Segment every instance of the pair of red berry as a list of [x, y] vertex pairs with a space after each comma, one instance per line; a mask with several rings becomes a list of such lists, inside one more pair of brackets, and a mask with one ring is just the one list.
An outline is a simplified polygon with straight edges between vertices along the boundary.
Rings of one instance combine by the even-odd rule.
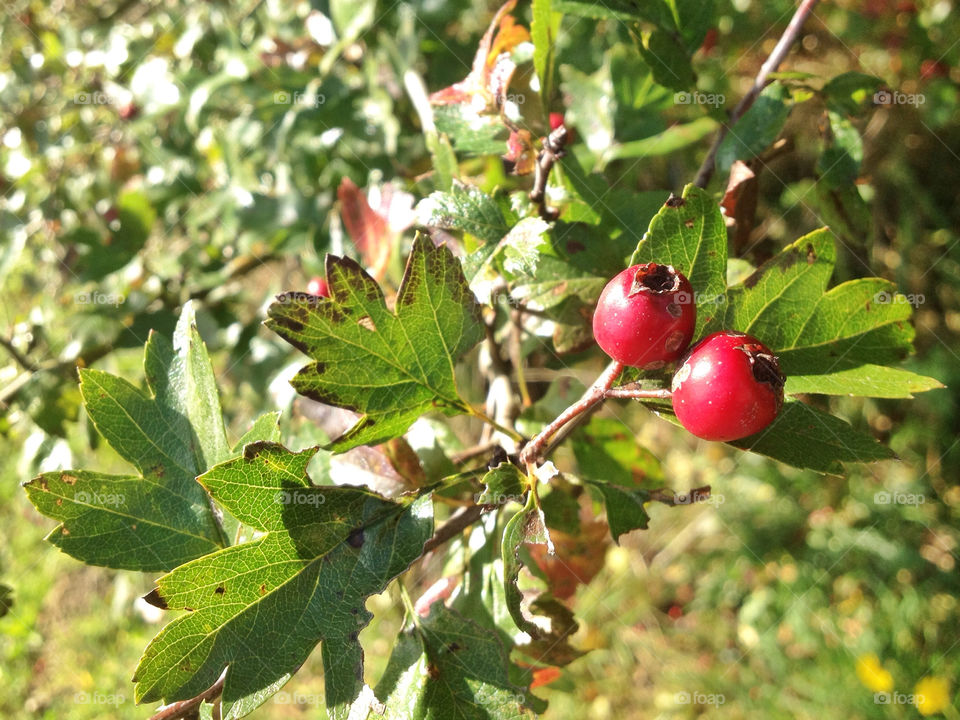
[[[751, 435], [765, 428], [776, 418], [783, 404], [784, 377], [774, 354], [758, 340], [746, 334], [725, 330], [707, 336], [687, 352], [672, 380], [672, 402], [675, 413], [682, 426], [694, 435], [707, 440], [730, 441]], [[693, 336], [697, 314], [693, 291], [688, 279], [669, 265], [648, 263], [633, 266], [614, 277], [603, 290], [593, 317], [593, 330], [596, 341], [611, 358], [625, 365], [654, 370], [681, 358]]]

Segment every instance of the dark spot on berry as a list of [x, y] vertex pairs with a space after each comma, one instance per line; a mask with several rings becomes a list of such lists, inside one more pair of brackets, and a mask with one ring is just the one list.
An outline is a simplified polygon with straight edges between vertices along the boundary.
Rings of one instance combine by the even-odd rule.
[[667, 312], [674, 318], [679, 318], [682, 314], [682, 310], [681, 306], [677, 303], [669, 303], [666, 307]]
[[680, 285], [680, 277], [672, 266], [652, 263], [639, 266], [632, 283], [630, 295], [634, 295], [639, 292], [649, 292], [660, 294], [676, 291]]
[[669, 352], [674, 352], [680, 348], [684, 341], [685, 337], [683, 331], [675, 331], [669, 335], [665, 343], [665, 349]]
[[760, 353], [751, 356], [752, 370], [755, 379], [759, 382], [766, 383], [777, 393], [781, 392], [785, 383], [785, 378], [781, 371], [776, 357], [765, 353]]

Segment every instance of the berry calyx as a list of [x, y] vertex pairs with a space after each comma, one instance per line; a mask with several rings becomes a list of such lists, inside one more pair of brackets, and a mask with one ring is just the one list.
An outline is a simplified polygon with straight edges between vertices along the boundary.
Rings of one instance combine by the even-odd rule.
[[594, 337], [601, 348], [613, 359], [625, 365], [646, 369], [656, 369], [679, 358], [689, 344], [695, 328], [696, 312], [692, 289], [688, 279], [669, 265], [646, 263], [632, 266], [615, 276], [605, 287], [598, 301], [593, 318]]
[[317, 276], [313, 276], [309, 281], [307, 285], [307, 291], [308, 293], [316, 296], [329, 297], [329, 289], [326, 281], [323, 277]]
[[772, 351], [753, 336], [731, 331], [721, 331], [709, 335], [692, 348], [675, 374], [672, 383], [672, 400], [674, 411], [681, 425], [692, 434], [703, 439], [717, 441], [732, 441], [755, 434], [770, 425], [777, 416], [783, 404], [785, 378]]

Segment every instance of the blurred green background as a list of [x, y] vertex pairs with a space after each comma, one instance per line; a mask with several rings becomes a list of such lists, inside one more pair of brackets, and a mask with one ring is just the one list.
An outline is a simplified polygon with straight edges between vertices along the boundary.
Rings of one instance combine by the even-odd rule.
[[[14, 602], [0, 622], [0, 716], [12, 718], [146, 718], [151, 711], [132, 704], [131, 671], [161, 620], [135, 600], [152, 588], [152, 577], [82, 566], [41, 541], [54, 524], [33, 511], [18, 484], [40, 471], [72, 466], [119, 472], [124, 464], [85, 420], [75, 382], [75, 365], [96, 365], [137, 382], [143, 342], [150, 328], [169, 333], [184, 300], [198, 298], [200, 330], [213, 353], [233, 440], [257, 411], [291, 406], [283, 374], [298, 357], [260, 327], [265, 305], [276, 291], [304, 288], [328, 251], [345, 251], [336, 190], [344, 177], [380, 196], [422, 198], [434, 189], [430, 158], [411, 97], [411, 77], [433, 92], [465, 77], [495, 2], [337, 2], [106, 2], [5, 0], [0, 34], [0, 403], [0, 474], [0, 603]], [[571, 600], [582, 626], [573, 644], [592, 650], [539, 690], [556, 718], [908, 718], [931, 713], [959, 719], [960, 661], [958, 546], [960, 422], [956, 392], [945, 388], [908, 401], [841, 399], [831, 409], [891, 445], [900, 460], [849, 469], [846, 478], [816, 476], [694, 440], [649, 415], [611, 409], [661, 461], [666, 484], [678, 489], [711, 483], [715, 495], [707, 506], [651, 509], [651, 530], [591, 547], [604, 566]], [[845, 1], [819, 6], [787, 64], [814, 88], [845, 71], [873, 74], [906, 100], [878, 107], [854, 119], [865, 146], [852, 217], [814, 182], [825, 133], [822, 103], [798, 102], [783, 132], [787, 145], [760, 175], [757, 227], [738, 252], [756, 263], [824, 221], [840, 227], [845, 249], [834, 282], [871, 273], [889, 278], [916, 303], [917, 355], [907, 367], [956, 388], [960, 381], [960, 20], [955, 2]], [[653, 89], [626, 24], [566, 17], [557, 40], [563, 107], [579, 139], [573, 151], [618, 189], [677, 190], [692, 179], [710, 141], [702, 133], [671, 151], [622, 151], [623, 144], [654, 137], [675, 122], [720, 117], [742, 96], [794, 9], [788, 1], [720, 0], [708, 44], [694, 56], [698, 92], [725, 96], [723, 108], [677, 103], [671, 91]], [[285, 689], [287, 702], [269, 701], [254, 718], [323, 717], [320, 662], [312, 658]], [[371, 682], [381, 672], [403, 615], [392, 591], [370, 601], [377, 618], [363, 634]], [[487, 188], [528, 186], [493, 157], [462, 158], [460, 175]], [[524, 118], [536, 135], [545, 129], [526, 63], [513, 80]], [[283, 435], [294, 445], [312, 442], [311, 424], [295, 412], [285, 414]], [[521, 2], [515, 15], [529, 25], [530, 4]]]

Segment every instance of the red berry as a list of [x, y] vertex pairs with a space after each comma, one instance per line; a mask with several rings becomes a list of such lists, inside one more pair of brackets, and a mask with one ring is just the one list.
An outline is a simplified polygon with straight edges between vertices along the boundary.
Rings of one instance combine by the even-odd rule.
[[593, 318], [594, 337], [602, 349], [613, 359], [625, 365], [648, 369], [658, 368], [679, 358], [690, 342], [694, 331], [696, 316], [692, 288], [687, 278], [670, 266], [652, 263], [631, 266], [613, 278], [604, 289], [599, 299]]
[[326, 281], [323, 277], [315, 276], [309, 280], [307, 287], [307, 293], [317, 296], [329, 297], [329, 289]]
[[697, 437], [717, 441], [730, 441], [753, 435], [771, 424], [783, 405], [784, 378], [777, 359], [768, 347], [749, 335], [730, 331], [720, 331], [707, 336], [692, 349], [674, 376], [672, 384], [672, 404], [677, 417], [683, 427]]
[[564, 124], [564, 114], [557, 112], [550, 112], [549, 115], [549, 124], [551, 130], [555, 130]]

